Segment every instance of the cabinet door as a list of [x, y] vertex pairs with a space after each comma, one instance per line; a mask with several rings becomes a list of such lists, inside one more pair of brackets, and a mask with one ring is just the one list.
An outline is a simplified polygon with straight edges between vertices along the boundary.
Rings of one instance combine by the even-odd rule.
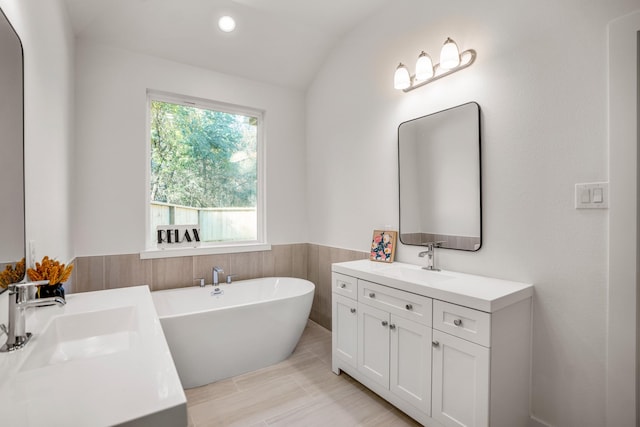
[[488, 348], [481, 346], [434, 329], [432, 351], [433, 364], [432, 377], [432, 417], [446, 426], [485, 427], [489, 425], [489, 361], [490, 353]]
[[337, 357], [341, 361], [350, 365], [354, 368], [357, 368], [357, 335], [358, 329], [357, 324], [358, 320], [357, 313], [357, 302], [353, 300], [333, 293], [332, 328], [332, 337], [333, 357]]
[[428, 415], [430, 414], [431, 404], [431, 327], [397, 316], [391, 315], [390, 332], [391, 351], [390, 370], [390, 391], [400, 397]]
[[384, 387], [388, 389], [389, 385], [389, 313], [363, 304], [358, 304], [358, 370], [364, 375]]

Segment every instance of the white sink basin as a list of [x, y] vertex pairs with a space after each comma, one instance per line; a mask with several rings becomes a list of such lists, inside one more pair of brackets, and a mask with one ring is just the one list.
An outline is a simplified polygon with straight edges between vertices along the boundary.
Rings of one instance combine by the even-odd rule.
[[25, 361], [20, 370], [24, 371], [83, 359], [99, 357], [130, 350], [134, 345], [138, 335], [137, 329], [138, 325], [135, 307], [131, 306], [99, 311], [55, 317], [39, 338], [29, 356]]
[[396, 267], [394, 266], [384, 271], [384, 275], [390, 277], [406, 281], [427, 284], [434, 285], [454, 278], [454, 276], [447, 275], [436, 271], [426, 270], [420, 267], [414, 266], [409, 267], [405, 265], [401, 267]]

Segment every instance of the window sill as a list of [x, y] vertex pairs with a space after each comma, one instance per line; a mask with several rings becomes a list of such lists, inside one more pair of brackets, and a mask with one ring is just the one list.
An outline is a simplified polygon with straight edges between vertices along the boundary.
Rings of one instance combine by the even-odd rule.
[[203, 246], [195, 248], [154, 249], [150, 249], [140, 252], [140, 259], [150, 259], [165, 258], [189, 256], [208, 255], [263, 251], [271, 250], [271, 245], [264, 243], [249, 243], [245, 244], [212, 246]]

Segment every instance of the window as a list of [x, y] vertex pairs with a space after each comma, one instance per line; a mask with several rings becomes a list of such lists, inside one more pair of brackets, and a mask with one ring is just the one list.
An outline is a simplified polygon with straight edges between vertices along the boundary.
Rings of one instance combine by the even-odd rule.
[[202, 246], [264, 242], [263, 234], [261, 180], [261, 138], [262, 114], [258, 111], [192, 98], [149, 92], [148, 97], [149, 129], [149, 226], [148, 245], [152, 248], [156, 246], [156, 230], [159, 225], [187, 225], [198, 224], [200, 229], [199, 236]]

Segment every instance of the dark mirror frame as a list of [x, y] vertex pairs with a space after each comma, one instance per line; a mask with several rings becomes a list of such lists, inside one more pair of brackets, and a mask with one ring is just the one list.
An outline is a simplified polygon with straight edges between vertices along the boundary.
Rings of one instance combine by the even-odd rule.
[[[398, 181], [399, 195], [398, 199], [399, 225], [399, 230], [398, 234], [401, 243], [405, 245], [420, 246], [425, 246], [430, 242], [440, 242], [438, 246], [444, 249], [451, 249], [475, 252], [481, 248], [483, 235], [482, 231], [483, 227], [482, 212], [482, 156], [481, 152], [482, 146], [482, 127], [481, 122], [482, 118], [480, 105], [476, 102], [472, 101], [429, 114], [403, 122], [398, 125]], [[465, 238], [459, 238], [442, 234], [429, 234], [421, 232], [403, 233], [402, 224], [402, 206], [401, 149], [400, 130], [402, 125], [406, 124], [447, 112], [467, 105], [475, 105], [477, 109], [478, 136], [477, 140], [478, 154], [478, 178], [477, 176], [479, 203], [478, 209], [479, 219], [479, 231], [478, 242], [469, 241]]]
[[[25, 211], [25, 184], [24, 161], [25, 156], [24, 141], [24, 70], [24, 51], [23, 44], [17, 32], [2, 9], [0, 7], [0, 25], [5, 25], [5, 23], [10, 27], [11, 31], [15, 36], [16, 41], [19, 43], [21, 64], [20, 76], [21, 80], [21, 104], [19, 107], [21, 110], [20, 115], [21, 113], [21, 140], [20, 142], [22, 146], [21, 150], [22, 156], [22, 180], [21, 184], [22, 188], [22, 199], [20, 204], [20, 208], [22, 212], [22, 224], [15, 224], [22, 227], [23, 244], [22, 247], [22, 258], [26, 257]], [[8, 288], [0, 288], [0, 294], [4, 292]], [[9, 264], [4, 264], [1, 270], [4, 270], [4, 266]], [[10, 185], [14, 185], [16, 183], [7, 183]]]

